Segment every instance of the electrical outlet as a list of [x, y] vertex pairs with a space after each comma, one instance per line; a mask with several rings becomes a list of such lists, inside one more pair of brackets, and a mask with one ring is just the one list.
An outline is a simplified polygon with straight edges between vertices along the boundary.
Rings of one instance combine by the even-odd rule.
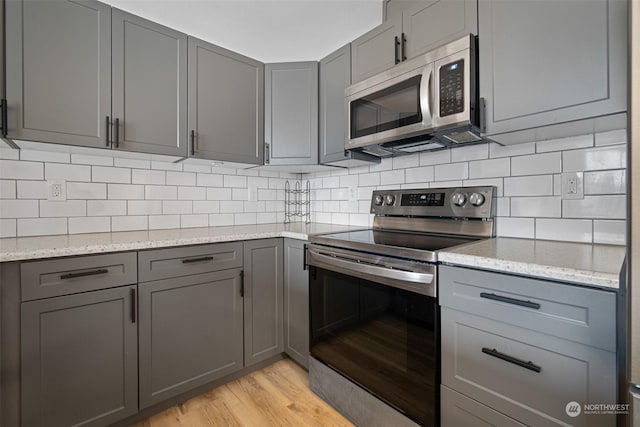
[[250, 183], [247, 189], [248, 193], [248, 201], [257, 201], [258, 199], [258, 189], [257, 184], [251, 183]]
[[48, 200], [53, 201], [62, 201], [66, 200], [66, 182], [62, 180], [47, 180], [48, 190]]
[[583, 178], [583, 172], [570, 172], [562, 174], [562, 199], [584, 199]]
[[348, 199], [353, 202], [357, 201], [357, 187], [355, 186], [350, 186], [348, 189]]

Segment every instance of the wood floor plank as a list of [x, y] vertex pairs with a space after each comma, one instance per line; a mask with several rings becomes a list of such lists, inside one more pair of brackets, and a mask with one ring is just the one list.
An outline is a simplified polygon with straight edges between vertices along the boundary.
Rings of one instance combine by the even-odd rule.
[[354, 427], [351, 423], [318, 397], [309, 389], [307, 372], [288, 358], [212, 390], [136, 424], [132, 427], [206, 427], [210, 426], [239, 427], [300, 427], [304, 426], [315, 427]]

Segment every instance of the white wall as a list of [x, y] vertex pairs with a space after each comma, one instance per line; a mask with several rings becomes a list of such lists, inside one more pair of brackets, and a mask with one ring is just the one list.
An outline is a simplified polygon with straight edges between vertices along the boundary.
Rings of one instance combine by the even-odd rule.
[[[621, 130], [562, 139], [527, 143], [506, 147], [495, 144], [471, 146], [386, 159], [380, 165], [323, 173], [304, 175], [303, 179], [310, 179], [313, 192], [312, 221], [363, 226], [370, 225], [373, 217], [369, 214], [371, 194], [374, 189], [417, 188], [456, 186], [493, 185], [498, 188], [497, 211], [497, 234], [503, 236], [587, 242], [621, 244], [625, 243], [626, 191], [626, 131]], [[561, 196], [561, 172], [582, 172], [584, 177], [584, 198], [580, 200], [563, 200]]]

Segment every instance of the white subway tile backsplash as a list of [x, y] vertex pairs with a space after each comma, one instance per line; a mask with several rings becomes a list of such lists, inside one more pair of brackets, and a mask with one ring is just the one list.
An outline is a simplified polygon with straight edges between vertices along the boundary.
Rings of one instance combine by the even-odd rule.
[[465, 162], [460, 163], [455, 163], [440, 165], [435, 166], [435, 170], [434, 177], [436, 181], [463, 180], [469, 178], [469, 164]]
[[268, 201], [277, 200], [277, 190], [263, 189], [258, 189], [258, 200], [264, 201]]
[[459, 147], [451, 150], [451, 162], [459, 162], [475, 160], [487, 159], [489, 156], [489, 144], [479, 144], [463, 147]]
[[149, 227], [150, 230], [163, 229], [180, 228], [180, 215], [161, 215], [157, 216], [153, 215], [148, 217]]
[[553, 175], [554, 181], [554, 192], [553, 194], [557, 196], [561, 196], [562, 194], [562, 175], [560, 174], [555, 174]]
[[359, 177], [358, 185], [362, 187], [369, 186], [376, 186], [380, 185], [380, 174], [379, 172], [376, 172], [372, 173], [365, 173], [357, 176]]
[[87, 216], [110, 216], [127, 215], [127, 200], [90, 200], [85, 203], [87, 203]]
[[191, 214], [193, 211], [193, 201], [162, 201], [162, 211], [163, 215], [182, 214]]
[[132, 184], [143, 184], [162, 185], [166, 185], [166, 172], [164, 171], [152, 170], [132, 169], [132, 178], [131, 180]]
[[612, 169], [622, 169], [626, 168], [626, 145], [618, 145], [614, 146], [610, 146], [587, 149], [579, 150], [573, 150], [562, 153], [563, 171], [567, 172], [576, 171], [588, 171]]
[[561, 151], [582, 148], [593, 147], [594, 143], [594, 134], [589, 134], [587, 135], [583, 135], [557, 139], [536, 142], [536, 151], [539, 153], [555, 151]]
[[349, 225], [349, 214], [343, 213], [332, 213], [331, 222], [331, 223], [335, 224], [344, 225]]
[[253, 212], [255, 213], [238, 213], [234, 215], [234, 225], [248, 225], [257, 224], [257, 213]]
[[165, 186], [145, 185], [145, 199], [150, 200], [177, 200], [177, 187], [173, 186]]
[[[66, 195], [67, 199], [80, 199], [84, 200], [89, 199], [107, 199], [107, 185], [103, 183], [70, 182], [66, 182]], [[44, 198], [46, 198], [46, 185], [45, 188], [45, 194]]]
[[48, 187], [46, 181], [17, 181], [17, 198], [22, 199], [47, 199], [48, 195]]
[[238, 176], [224, 175], [223, 179], [224, 185], [224, 187], [231, 188], [246, 188], [247, 186], [247, 177], [242, 176]]
[[357, 187], [358, 185], [358, 176], [356, 175], [344, 175], [339, 177], [339, 187]]
[[196, 173], [190, 172], [182, 172], [166, 171], [166, 181], [167, 185], [196, 186]]
[[20, 159], [27, 161], [35, 161], [57, 163], [70, 163], [70, 154], [68, 153], [52, 151], [43, 151], [27, 149], [20, 149]]
[[17, 236], [17, 219], [0, 219], [0, 238], [11, 238]]
[[220, 213], [220, 201], [193, 201], [193, 213], [198, 214], [207, 213], [205, 214], [214, 213]]
[[12, 160], [0, 160], [0, 179], [13, 179], [36, 180], [42, 180], [44, 175], [44, 167], [43, 163]]
[[2, 200], [0, 203], [0, 218], [18, 218], [39, 217], [39, 206], [37, 200]]
[[249, 192], [247, 188], [233, 188], [232, 191], [232, 200], [239, 201], [245, 201], [249, 200]]
[[504, 196], [550, 196], [554, 194], [554, 190], [553, 175], [538, 175], [536, 176], [514, 177], [504, 178]]
[[496, 197], [503, 197], [504, 179], [502, 178], [483, 178], [481, 179], [472, 179], [463, 181], [463, 186], [492, 186], [496, 187]]
[[322, 182], [323, 188], [336, 188], [340, 187], [340, 177], [338, 176], [332, 176], [334, 177], [329, 176], [331, 177], [323, 177]]
[[159, 200], [129, 200], [127, 203], [127, 215], [139, 216], [144, 215], [158, 215], [162, 213], [162, 202]]
[[586, 172], [584, 174], [584, 195], [626, 194], [626, 170], [612, 170], [610, 171]]
[[382, 158], [380, 163], [369, 166], [369, 172], [378, 172], [382, 171], [391, 170], [393, 167], [393, 162], [392, 158]]
[[198, 186], [211, 187], [223, 187], [223, 175], [213, 174], [209, 174], [197, 173], [196, 181]]
[[116, 199], [139, 200], [143, 200], [145, 195], [145, 189], [144, 185], [120, 184], [108, 184], [107, 189], [109, 199]]
[[266, 202], [264, 201], [245, 201], [244, 204], [244, 212], [246, 213], [255, 212], [257, 213], [266, 211]]
[[622, 220], [621, 221], [603, 220], [594, 220], [593, 235], [593, 239], [594, 243], [606, 244], [625, 245], [626, 243], [626, 221]]
[[265, 201], [265, 210], [268, 212], [284, 212], [284, 206], [285, 206], [283, 201]]
[[498, 197], [496, 200], [496, 216], [501, 217], [507, 217], [511, 215], [510, 204], [510, 199], [506, 197]]
[[315, 222], [322, 223], [331, 223], [332, 214], [328, 212], [316, 212], [315, 215]]
[[263, 212], [257, 214], [257, 224], [264, 224], [273, 223], [277, 222], [277, 214], [274, 212]]
[[259, 176], [263, 177], [278, 178], [279, 178], [280, 175], [278, 171], [269, 170], [265, 168], [261, 168], [259, 171]]
[[223, 200], [225, 201], [220, 201], [220, 212], [223, 213], [243, 213], [244, 211], [244, 203], [241, 201], [231, 201]]
[[3, 144], [1, 145], [0, 146], [0, 159], [13, 160], [19, 160], [19, 155], [20, 151], [21, 150], [9, 148]]
[[207, 194], [206, 196], [207, 200], [232, 200], [232, 190], [229, 188], [207, 188]]
[[16, 188], [16, 181], [12, 180], [0, 180], [0, 199], [16, 199], [17, 195]]
[[419, 155], [417, 152], [416, 154], [406, 155], [396, 157], [392, 159], [392, 169], [404, 169], [418, 167], [420, 164], [420, 160]]
[[380, 181], [381, 185], [386, 185], [403, 184], [405, 181], [405, 169], [399, 169], [395, 170], [380, 172]]
[[40, 200], [39, 205], [41, 217], [64, 217], [87, 216], [87, 201], [83, 200], [52, 201], [44, 200]]
[[182, 171], [183, 167], [181, 163], [175, 163], [156, 161], [151, 161], [151, 169], [170, 171]]
[[451, 150], [446, 149], [444, 150], [434, 151], [419, 153], [419, 162], [420, 166], [425, 166], [445, 164], [451, 162]]
[[625, 219], [626, 215], [626, 195], [612, 195], [610, 196], [585, 196], [584, 199], [572, 200], [563, 200], [563, 217], [568, 218], [614, 219]]
[[148, 216], [135, 216], [131, 215], [129, 216], [115, 216], [111, 217], [111, 228], [113, 232], [127, 231], [142, 230], [148, 230]]
[[561, 207], [561, 197], [511, 197], [511, 217], [561, 217], [562, 208]]
[[349, 215], [349, 225], [354, 226], [362, 227], [366, 227], [370, 226], [370, 215], [366, 214], [352, 213], [350, 214]]
[[600, 146], [620, 144], [626, 143], [628, 139], [627, 136], [627, 129], [617, 130], [604, 132], [595, 134], [595, 145]]
[[209, 223], [209, 218], [208, 214], [193, 214], [189, 215], [180, 215], [180, 228], [208, 227]]
[[214, 226], [229, 226], [234, 225], [234, 215], [230, 213], [217, 213], [209, 215], [209, 226], [213, 227]]
[[186, 172], [192, 172], [210, 174], [211, 172], [211, 166], [207, 164], [193, 164], [183, 163], [183, 171]]
[[206, 200], [206, 189], [201, 187], [178, 187], [178, 200]]
[[[480, 160], [469, 162], [469, 169], [468, 178], [475, 179], [483, 178], [504, 177], [510, 175], [510, 165], [509, 158], [497, 158], [499, 159]], [[461, 179], [468, 179], [465, 177]]]
[[536, 218], [536, 239], [582, 242], [591, 243], [593, 238], [592, 228], [592, 220], [558, 219]]
[[[98, 156], [82, 154], [71, 154], [71, 163], [76, 164], [94, 165], [105, 166], [114, 166], [114, 158], [103, 156]], [[44, 161], [49, 161], [48, 159]]]
[[92, 181], [95, 182], [120, 183], [131, 183], [131, 169], [125, 168], [108, 167], [98, 166], [92, 166]]
[[552, 174], [561, 172], [562, 168], [562, 153], [558, 152], [511, 157], [511, 175], [515, 176], [526, 175]]
[[434, 166], [424, 166], [422, 167], [410, 168], [405, 170], [405, 182], [408, 183], [425, 183], [425, 184], [434, 180]]
[[489, 157], [492, 158], [510, 157], [531, 154], [535, 154], [535, 142], [525, 143], [505, 146], [495, 143], [489, 143]]
[[68, 223], [68, 233], [71, 234], [92, 233], [107, 232], [111, 232], [111, 218], [107, 216], [105, 217], [85, 217], [69, 218]]
[[437, 181], [429, 183], [428, 189], [429, 188], [433, 188], [454, 187], [459, 187], [463, 186], [463, 180], [453, 180], [449, 181]]
[[497, 235], [503, 237], [526, 238], [531, 239], [535, 237], [535, 222], [533, 218], [497, 217], [496, 229]]
[[67, 218], [26, 218], [17, 220], [17, 235], [21, 237], [49, 235], [59, 235], [68, 233], [67, 222], [68, 222]]
[[148, 160], [138, 159], [116, 158], [115, 157], [113, 166], [120, 167], [130, 168], [135, 169], [150, 169], [152, 163]]
[[338, 200], [338, 201], [342, 200], [346, 200], [349, 198], [349, 194], [348, 189], [344, 188], [334, 188], [332, 189], [331, 190], [331, 200]]
[[359, 205], [358, 201], [350, 201], [346, 200], [344, 201], [340, 201], [339, 204], [339, 211], [345, 213], [349, 213], [358, 212]]

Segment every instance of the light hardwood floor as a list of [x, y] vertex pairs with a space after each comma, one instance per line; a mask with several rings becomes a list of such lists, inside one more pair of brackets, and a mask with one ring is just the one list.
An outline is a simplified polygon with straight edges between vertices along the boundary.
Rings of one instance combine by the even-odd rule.
[[186, 427], [211, 426], [241, 426], [252, 427], [289, 426], [293, 427], [310, 426], [324, 427], [328, 426], [343, 427], [352, 427], [352, 424], [312, 392], [309, 388], [308, 373], [289, 359], [284, 359], [232, 382], [228, 383], [136, 424], [132, 427], [159, 427], [182, 426]]

